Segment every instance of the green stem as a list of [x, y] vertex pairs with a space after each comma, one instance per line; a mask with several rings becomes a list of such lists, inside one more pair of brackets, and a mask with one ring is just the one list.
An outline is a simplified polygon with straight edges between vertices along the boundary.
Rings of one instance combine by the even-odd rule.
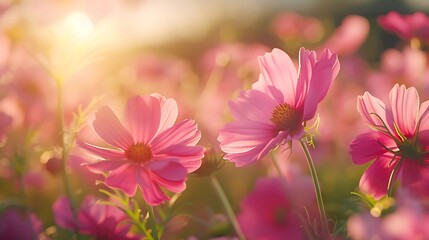
[[[77, 209], [75, 200], [74, 200], [67, 172], [67, 160], [69, 151], [68, 149], [66, 136], [65, 131], [64, 107], [62, 79], [56, 78], [57, 85], [58, 117], [59, 117], [61, 140], [61, 161], [63, 181], [65, 193], [70, 202], [72, 208], [73, 218], [77, 224]], [[76, 230], [77, 239], [80, 239], [79, 234]]]
[[240, 240], [242, 240], [246, 239], [237, 220], [233, 210], [227, 198], [225, 193], [216, 177], [212, 174], [211, 173], [210, 178], [214, 188], [220, 199], [231, 222], [234, 228], [236, 233], [238, 236]]
[[397, 163], [391, 173], [389, 177], [388, 186], [387, 185], [388, 189], [388, 193], [387, 197], [389, 198], [391, 197], [393, 192], [393, 188], [394, 178], [397, 172], [398, 171], [401, 164], [403, 158], [401, 158]]
[[310, 153], [305, 141], [305, 139], [301, 139], [300, 142], [302, 148], [305, 154], [308, 164], [311, 175], [313, 180], [316, 196], [318, 207], [321, 222], [324, 235], [324, 238], [329, 238], [329, 229], [326, 215], [322, 196], [320, 185], [315, 167]]
[[159, 240], [158, 234], [156, 226], [155, 216], [153, 206], [147, 205], [148, 207], [149, 217], [149, 221], [151, 228], [151, 233], [154, 240]]

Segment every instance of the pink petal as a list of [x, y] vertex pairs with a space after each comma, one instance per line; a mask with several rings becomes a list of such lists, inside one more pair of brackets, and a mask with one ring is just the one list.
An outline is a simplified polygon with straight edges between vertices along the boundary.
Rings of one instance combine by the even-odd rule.
[[92, 172], [97, 173], [105, 173], [120, 168], [120, 167], [129, 163], [129, 160], [102, 160], [94, 163], [82, 164], [85, 166]]
[[261, 142], [257, 145], [252, 148], [243, 149], [240, 151], [229, 153], [224, 150], [225, 146], [221, 145], [222, 150], [227, 153], [224, 158], [229, 160], [234, 163], [238, 167], [244, 166], [252, 163], [264, 157], [273, 149], [279, 144], [284, 141], [287, 136], [285, 132], [280, 132], [277, 136], [265, 142]]
[[90, 195], [89, 195], [82, 201], [78, 215], [78, 219], [81, 224], [81, 231], [86, 233], [89, 234], [96, 234], [97, 229], [106, 217], [106, 207], [107, 205], [100, 204], [98, 205], [94, 196]]
[[[340, 69], [340, 64], [336, 54], [332, 54], [328, 49], [325, 49], [319, 59], [314, 65], [312, 69], [310, 84], [308, 88], [308, 92], [305, 100], [303, 120], [311, 120], [314, 116], [317, 109], [317, 106], [322, 99], [327, 95], [327, 93], [338, 74]], [[302, 68], [299, 74], [308, 74]]]
[[134, 142], [148, 143], [155, 135], [160, 125], [161, 113], [161, 99], [154, 96], [136, 96], [129, 99], [126, 106], [125, 113], [126, 120], [129, 130], [132, 135]]
[[390, 99], [391, 109], [391, 113], [394, 121], [397, 125], [402, 134], [408, 137], [413, 136], [416, 126], [419, 108], [419, 97], [416, 89], [413, 87], [406, 89], [404, 85], [399, 86], [397, 83], [392, 89], [389, 95]]
[[358, 135], [356, 139], [352, 141], [349, 152], [351, 156], [354, 163], [357, 164], [363, 164], [371, 160], [388, 152], [382, 145], [395, 151], [398, 149], [392, 148], [396, 146], [395, 142], [391, 139], [384, 135], [377, 132], [373, 132], [369, 132], [362, 134]]
[[173, 126], [177, 119], [178, 115], [178, 107], [176, 102], [173, 98], [166, 99], [162, 96], [161, 105], [161, 117], [158, 132], [161, 132]]
[[230, 154], [246, 152], [258, 145], [266, 143], [277, 136], [278, 133], [273, 125], [268, 125], [256, 122], [244, 121], [238, 121], [229, 123], [222, 128], [219, 133], [218, 140], [221, 144], [220, 145], [221, 149], [226, 153], [230, 153]]
[[382, 121], [386, 124], [390, 124], [387, 122], [386, 115], [386, 108], [384, 104], [381, 100], [377, 98], [372, 96], [369, 92], [365, 92], [363, 96], [358, 96], [357, 101], [357, 109], [364, 121], [371, 126], [378, 126], [382, 125]]
[[[384, 155], [386, 156], [381, 156], [376, 159], [363, 174], [360, 180], [360, 189], [365, 193], [371, 195], [377, 200], [386, 195], [387, 191], [388, 183], [390, 175], [395, 165], [399, 159], [398, 158], [393, 162], [389, 165], [394, 156], [391, 155]], [[397, 172], [395, 179], [397, 178], [398, 174]]]
[[297, 85], [298, 78], [297, 77], [297, 71], [291, 59], [288, 54], [283, 51], [279, 49], [274, 48], [271, 53], [267, 53], [263, 56], [259, 57], [259, 65], [261, 72], [260, 78], [257, 82], [253, 84], [252, 89], [261, 91], [272, 96], [278, 103], [287, 103], [295, 107], [295, 100]]
[[171, 191], [176, 192], [182, 192], [186, 187], [185, 183], [187, 175], [187, 170], [184, 166], [179, 163], [174, 161], [167, 160], [165, 161], [152, 161], [150, 166], [148, 163], [148, 169], [150, 169], [152, 174], [151, 175], [154, 180], [161, 186]]
[[141, 173], [139, 172], [144, 172], [146, 175], [144, 168], [136, 164], [131, 163], [127, 164], [123, 164], [121, 167], [114, 170], [110, 173], [108, 177], [106, 177], [105, 182], [109, 187], [118, 188], [128, 195], [130, 196], [134, 196], [137, 189], [137, 186], [139, 182]]
[[145, 168], [144, 172], [141, 172], [139, 178], [139, 184], [143, 194], [143, 196], [147, 203], [152, 206], [161, 204], [164, 200], [169, 200], [169, 197], [162, 191], [160, 187], [155, 181], [155, 180], [147, 170]]
[[77, 146], [87, 151], [92, 154], [96, 157], [101, 157], [102, 159], [111, 160], [123, 160], [127, 159], [123, 151], [120, 151], [113, 149], [99, 147], [94, 145], [83, 142], [79, 140], [76, 140], [76, 142]]
[[106, 185], [110, 187], [117, 188], [121, 190], [125, 193], [130, 196], [135, 196], [138, 184], [142, 190], [143, 196], [147, 203], [151, 205], [157, 205], [161, 204], [165, 200], [169, 200], [168, 196], [161, 190], [159, 185], [155, 183], [153, 179], [146, 168], [138, 164], [130, 163], [119, 168], [111, 172], [109, 176], [105, 180]]
[[404, 159], [402, 164], [401, 171], [401, 178], [402, 186], [406, 188], [411, 185], [422, 181], [427, 181], [427, 177], [429, 176], [429, 165], [426, 163], [421, 163], [414, 159]]
[[197, 128], [197, 126], [194, 120], [186, 119], [176, 124], [172, 127], [158, 134], [153, 140], [150, 145], [151, 145], [152, 153], [155, 154], [158, 152], [161, 152], [166, 149], [172, 145], [185, 145], [193, 146], [197, 144], [201, 137], [201, 132]]
[[420, 122], [420, 130], [424, 130], [429, 129], [429, 100], [424, 102], [423, 102], [420, 107], [419, 112], [419, 116], [418, 118]]
[[103, 106], [96, 112], [95, 117], [93, 124], [94, 129], [101, 138], [113, 146], [118, 147], [123, 149], [127, 149], [133, 142], [131, 135], [129, 133], [123, 126], [110, 108], [106, 106]]
[[313, 71], [312, 69], [317, 60], [317, 57], [315, 51], [310, 51], [304, 48], [300, 48], [299, 55], [299, 71], [298, 82], [296, 91], [297, 93], [295, 98], [296, 108], [301, 109], [305, 101], [306, 97], [308, 93]]
[[63, 196], [61, 196], [54, 202], [53, 207], [52, 205], [54, 215], [55, 223], [59, 226], [66, 229], [74, 230], [78, 228], [78, 227], [73, 218], [73, 214], [70, 202], [67, 197]]
[[201, 166], [201, 160], [204, 156], [205, 149], [201, 146], [192, 146], [176, 145], [172, 145], [166, 149], [162, 151], [157, 152], [153, 157], [154, 160], [164, 160], [167, 158], [173, 158], [178, 159], [180, 164], [184, 166], [187, 170], [187, 172], [193, 172]]
[[272, 124], [269, 119], [271, 118], [272, 112], [275, 107], [279, 104], [284, 102], [277, 102], [270, 96], [260, 91], [252, 90], [247, 91], [242, 91], [237, 99], [229, 102], [229, 106], [231, 110], [233, 116], [236, 121], [244, 120], [249, 120], [262, 123], [268, 124]]

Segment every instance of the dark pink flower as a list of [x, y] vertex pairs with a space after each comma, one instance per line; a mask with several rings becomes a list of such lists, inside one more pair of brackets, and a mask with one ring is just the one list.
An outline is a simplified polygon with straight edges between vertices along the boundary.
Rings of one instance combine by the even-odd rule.
[[0, 239], [11, 239], [28, 240], [39, 239], [38, 237], [42, 230], [42, 224], [40, 220], [33, 214], [20, 214], [16, 209], [9, 208], [3, 212], [0, 216]]
[[314, 117], [319, 103], [326, 95], [332, 83], [339, 71], [340, 65], [336, 55], [331, 53], [327, 48], [318, 58], [315, 52], [300, 48], [300, 59], [299, 74], [288, 54], [279, 49], [274, 49], [271, 53], [267, 53], [259, 58], [261, 72], [259, 80], [252, 85], [252, 90], [242, 91], [237, 99], [229, 103], [235, 121], [224, 126], [220, 131], [218, 139], [221, 143], [220, 147], [226, 153], [225, 158], [233, 162], [238, 166], [243, 166], [251, 163], [263, 157], [280, 143], [294, 139], [301, 139], [304, 135], [304, 124]]
[[157, 94], [143, 96], [135, 96], [128, 101], [125, 111], [125, 126], [121, 123], [110, 108], [106, 106], [101, 107], [95, 115], [93, 126], [94, 130], [102, 139], [115, 148], [105, 148], [92, 145], [81, 141], [76, 141], [80, 147], [104, 160], [87, 165], [92, 172], [107, 172], [108, 174], [104, 183], [110, 187], [121, 189], [125, 193], [131, 196], [135, 195], [138, 185], [141, 190], [146, 201], [151, 205], [157, 205], [170, 198], [160, 189], [162, 187], [173, 192], [182, 192], [186, 187], [185, 181], [188, 173], [200, 168], [204, 151], [203, 147], [196, 145], [201, 136], [194, 121], [187, 119], [175, 124], [178, 113], [176, 102], [172, 99], [168, 99]]
[[304, 232], [299, 218], [290, 200], [285, 191], [283, 182], [277, 178], [266, 178], [257, 180], [255, 189], [241, 202], [241, 211], [237, 216], [240, 225], [244, 233], [248, 239], [269, 239], [273, 240], [278, 239], [285, 239], [286, 236], [289, 239], [304, 239]]
[[[358, 101], [357, 108], [364, 121], [374, 130], [360, 135], [350, 144], [350, 152], [353, 162], [357, 164], [363, 164], [374, 159], [375, 160], [362, 176], [360, 182], [360, 188], [364, 193], [371, 194], [374, 198], [378, 199], [382, 197], [387, 193], [389, 180], [392, 176], [392, 182], [396, 179], [400, 179], [403, 187], [407, 188], [412, 185], [414, 186], [425, 179], [424, 176], [429, 176], [429, 118], [428, 113], [429, 100], [420, 105], [419, 97], [417, 91], [414, 87], [406, 88], [404, 85], [400, 86], [396, 84], [389, 93], [389, 101], [386, 105], [380, 100], [367, 92], [362, 96], [358, 96]], [[392, 175], [395, 168], [397, 169], [396, 174]]]
[[96, 203], [96, 199], [92, 196], [87, 196], [80, 205], [77, 216], [77, 224], [74, 220], [71, 206], [69, 200], [65, 197], [61, 197], [57, 199], [53, 206], [53, 210], [56, 224], [63, 228], [71, 230], [94, 237], [95, 239], [112, 240], [122, 240], [141, 239], [130, 232], [131, 226], [128, 216], [123, 211], [116, 207], [109, 205]]
[[427, 15], [422, 12], [417, 12], [412, 14], [406, 15], [402, 15], [394, 11], [387, 14], [378, 17], [378, 22], [381, 27], [396, 34], [400, 37], [406, 40], [410, 40], [414, 38], [417, 38], [425, 41], [429, 40], [429, 19]]

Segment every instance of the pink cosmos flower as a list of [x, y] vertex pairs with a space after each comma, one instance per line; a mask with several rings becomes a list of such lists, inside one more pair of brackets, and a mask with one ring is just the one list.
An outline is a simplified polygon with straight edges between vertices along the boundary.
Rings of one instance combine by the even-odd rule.
[[285, 239], [286, 236], [291, 239], [304, 239], [304, 234], [302, 226], [298, 216], [292, 207], [291, 201], [285, 192], [283, 182], [277, 178], [264, 178], [257, 181], [255, 189], [242, 201], [241, 206], [242, 211], [237, 216], [239, 223], [241, 226], [244, 234], [250, 239], [269, 239], [273, 240], [278, 239]]
[[178, 113], [176, 102], [172, 99], [167, 99], [158, 94], [132, 97], [127, 103], [125, 111], [125, 126], [121, 123], [110, 108], [106, 106], [101, 107], [95, 115], [93, 126], [94, 130], [102, 139], [115, 148], [105, 148], [89, 144], [81, 141], [77, 141], [78, 146], [99, 157], [103, 160], [87, 165], [90, 170], [96, 172], [108, 172], [105, 182], [107, 186], [120, 189], [125, 193], [131, 196], [135, 195], [138, 185], [142, 191], [144, 199], [151, 205], [157, 205], [170, 198], [160, 189], [162, 187], [173, 192], [182, 192], [186, 187], [185, 181], [188, 173], [200, 168], [204, 151], [203, 147], [196, 145], [202, 135], [197, 129], [195, 121], [187, 119], [175, 124]]
[[366, 40], [369, 33], [370, 27], [369, 21], [365, 18], [361, 16], [355, 15], [350, 15], [343, 19], [341, 24], [323, 45], [323, 48], [328, 48], [333, 51], [339, 55], [351, 55], [355, 53], [362, 45]]
[[71, 206], [69, 200], [63, 196], [56, 200], [53, 206], [55, 221], [60, 227], [86, 234], [95, 238], [95, 239], [114, 240], [134, 240], [141, 239], [130, 232], [131, 228], [131, 224], [129, 222], [129, 217], [120, 209], [110, 205], [96, 203], [96, 199], [92, 196], [87, 196], [82, 202], [77, 215], [77, 224], [74, 220]]
[[[373, 128], [373, 131], [363, 133], [353, 140], [350, 146], [350, 152], [353, 162], [357, 164], [363, 164], [374, 159], [375, 160], [362, 176], [360, 182], [360, 187], [361, 191], [367, 194], [371, 194], [375, 199], [379, 199], [385, 195], [388, 190], [389, 178], [393, 177], [391, 183], [398, 178], [401, 180], [402, 186], [408, 189], [413, 186], [424, 180], [424, 176], [429, 176], [429, 118], [428, 114], [429, 100], [420, 105], [418, 93], [414, 87], [407, 88], [403, 85], [396, 84], [389, 93], [389, 101], [386, 105], [380, 100], [367, 92], [362, 96], [358, 96], [358, 102], [357, 106], [358, 110], [365, 122]], [[419, 191], [414, 186], [411, 191]]]
[[416, 38], [423, 40], [429, 40], [429, 19], [427, 15], [422, 12], [417, 12], [413, 14], [406, 15], [402, 15], [396, 12], [392, 11], [387, 14], [378, 17], [378, 22], [383, 28], [396, 34], [400, 37], [406, 40], [410, 40]]
[[261, 73], [258, 81], [252, 85], [252, 89], [240, 93], [238, 99], [229, 103], [235, 121], [224, 126], [220, 131], [218, 138], [222, 150], [226, 153], [225, 158], [233, 162], [238, 166], [243, 166], [251, 163], [265, 156], [268, 152], [279, 144], [294, 139], [301, 139], [304, 135], [304, 128], [305, 122], [312, 119], [315, 115], [318, 103], [325, 97], [332, 83], [339, 71], [340, 65], [336, 54], [332, 54], [327, 48], [318, 58], [315, 52], [301, 48], [299, 53], [300, 57], [299, 74], [288, 54], [279, 49], [275, 49], [259, 58], [259, 62]]

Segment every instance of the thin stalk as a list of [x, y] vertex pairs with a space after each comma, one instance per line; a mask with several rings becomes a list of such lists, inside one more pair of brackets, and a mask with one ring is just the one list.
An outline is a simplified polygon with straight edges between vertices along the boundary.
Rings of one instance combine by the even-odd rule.
[[388, 189], [388, 193], [387, 197], [389, 198], [391, 197], [393, 192], [393, 188], [394, 178], [397, 172], [398, 171], [401, 164], [403, 158], [401, 158], [397, 163], [391, 173], [389, 177], [388, 186], [387, 185]]
[[244, 240], [246, 239], [237, 220], [233, 210], [225, 194], [225, 193], [216, 177], [212, 174], [211, 173], [210, 178], [210, 179], [212, 183], [215, 190], [219, 197], [232, 224], [234, 228], [236, 233], [238, 236], [240, 240]]
[[302, 148], [305, 154], [308, 164], [315, 190], [318, 207], [321, 222], [324, 235], [325, 238], [328, 238], [330, 234], [329, 233], [329, 229], [325, 210], [321, 191], [320, 185], [315, 167], [310, 153], [305, 141], [305, 139], [301, 139], [300, 142]]
[[159, 240], [158, 234], [156, 226], [155, 217], [153, 206], [147, 205], [148, 207], [149, 217], [149, 221], [151, 228], [151, 233], [154, 240]]
[[[76, 203], [72, 193], [70, 183], [68, 178], [67, 169], [67, 160], [69, 151], [68, 150], [67, 141], [65, 131], [64, 107], [63, 95], [63, 91], [62, 80], [57, 78], [56, 80], [57, 86], [57, 92], [58, 110], [58, 114], [60, 126], [61, 142], [61, 159], [63, 182], [66, 195], [70, 202], [72, 208], [73, 218], [77, 224], [77, 214], [76, 209], [77, 211]], [[78, 240], [80, 238], [78, 231], [75, 231]]]

